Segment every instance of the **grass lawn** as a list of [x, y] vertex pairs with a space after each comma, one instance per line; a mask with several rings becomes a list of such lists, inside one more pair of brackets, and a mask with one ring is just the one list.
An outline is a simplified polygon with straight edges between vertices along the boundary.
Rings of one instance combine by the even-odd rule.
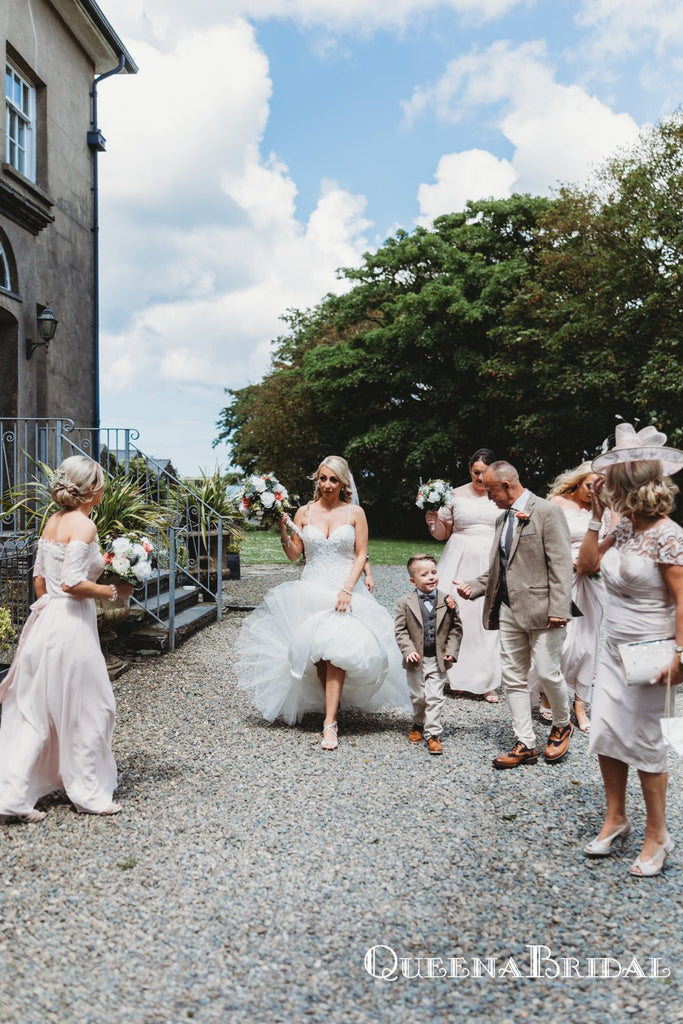
[[[369, 545], [369, 556], [372, 564], [397, 565], [404, 565], [411, 554], [421, 550], [427, 550], [438, 558], [444, 545], [427, 539], [425, 543], [419, 540], [371, 539]], [[241, 550], [241, 559], [244, 564], [288, 563], [280, 542], [279, 532], [272, 530], [263, 531], [252, 530], [248, 534]]]

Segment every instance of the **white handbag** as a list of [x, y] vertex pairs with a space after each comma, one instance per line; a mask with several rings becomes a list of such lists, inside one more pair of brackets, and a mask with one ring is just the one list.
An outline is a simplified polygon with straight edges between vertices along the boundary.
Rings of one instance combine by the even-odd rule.
[[671, 663], [675, 652], [675, 640], [670, 638], [619, 644], [618, 649], [624, 670], [627, 685], [651, 685], [656, 674]]

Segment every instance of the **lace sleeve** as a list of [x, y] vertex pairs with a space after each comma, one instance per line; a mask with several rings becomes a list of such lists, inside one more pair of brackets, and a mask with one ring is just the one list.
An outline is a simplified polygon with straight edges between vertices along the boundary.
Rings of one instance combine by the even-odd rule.
[[35, 562], [33, 568], [33, 577], [45, 577], [45, 569], [43, 548], [39, 543], [38, 545]]
[[657, 538], [658, 539], [656, 561], [662, 564], [683, 565], [683, 529], [674, 523], [671, 523], [669, 528], [660, 532]]
[[633, 527], [631, 521], [625, 517], [624, 517], [618, 521], [618, 522], [614, 528], [615, 546], [618, 548], [627, 542], [631, 537], [633, 533]]
[[448, 505], [442, 506], [438, 509], [437, 514], [439, 521], [447, 525], [452, 526], [453, 522], [453, 507], [454, 501], [453, 498]]
[[88, 579], [89, 557], [89, 545], [83, 541], [73, 540], [66, 547], [61, 582], [67, 586], [74, 586]]

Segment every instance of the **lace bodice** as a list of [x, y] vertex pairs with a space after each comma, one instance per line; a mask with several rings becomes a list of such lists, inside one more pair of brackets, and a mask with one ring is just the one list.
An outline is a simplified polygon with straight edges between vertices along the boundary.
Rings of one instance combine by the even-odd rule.
[[33, 576], [42, 576], [46, 582], [47, 591], [50, 595], [62, 597], [66, 596], [62, 588], [63, 583], [69, 586], [74, 586], [85, 580], [96, 581], [102, 573], [104, 562], [97, 539], [88, 544], [83, 541], [75, 540], [65, 543], [51, 542], [40, 538], [33, 572]]
[[497, 507], [486, 495], [479, 497], [462, 493], [454, 496], [448, 506], [441, 508], [438, 514], [440, 519], [447, 523], [451, 523], [453, 532], [460, 533], [493, 535], [496, 520], [501, 512]]
[[654, 527], [644, 532], [634, 532], [632, 522], [624, 517], [615, 528], [615, 543], [603, 556], [601, 567], [602, 574], [609, 596], [606, 623], [608, 635], [620, 640], [673, 635], [674, 608], [670, 593], [659, 569], [660, 564], [683, 565], [683, 529], [669, 519], [664, 519]]
[[333, 529], [328, 537], [314, 524], [304, 524], [303, 531], [306, 564], [302, 573], [302, 578], [310, 582], [318, 582], [337, 591], [346, 583], [355, 555], [355, 529], [353, 523], [347, 523]]

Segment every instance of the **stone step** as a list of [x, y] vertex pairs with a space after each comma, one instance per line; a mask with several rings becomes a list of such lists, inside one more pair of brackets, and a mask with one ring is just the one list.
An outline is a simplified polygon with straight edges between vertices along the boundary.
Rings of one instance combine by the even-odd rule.
[[[215, 604], [201, 603], [185, 609], [175, 616], [175, 642], [177, 646], [194, 633], [216, 621], [217, 613]], [[143, 651], [168, 651], [168, 627], [155, 622], [144, 626], [120, 638], [125, 647], [130, 650]]]

